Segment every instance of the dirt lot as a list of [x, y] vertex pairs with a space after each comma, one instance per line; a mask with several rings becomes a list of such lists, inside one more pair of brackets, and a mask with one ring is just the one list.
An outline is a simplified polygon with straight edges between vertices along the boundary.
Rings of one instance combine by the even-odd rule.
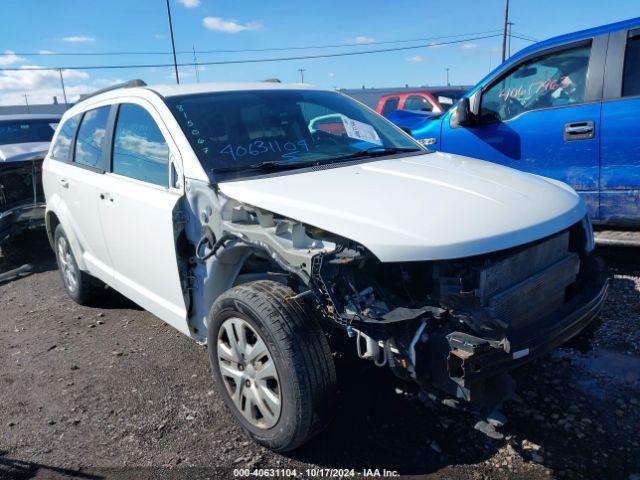
[[383, 469], [429, 478], [497, 479], [502, 478], [607, 478], [640, 480], [640, 251], [604, 251], [612, 271], [611, 293], [601, 317], [603, 322], [592, 337], [558, 351], [515, 373], [519, 395], [504, 408], [510, 422], [504, 427], [506, 440], [490, 440], [472, 429], [470, 416], [444, 407], [427, 408], [398, 388], [390, 373], [363, 362], [350, 365], [356, 370], [341, 378], [341, 409], [329, 430], [301, 449], [288, 455], [274, 454], [251, 443], [231, 420], [211, 383], [206, 350], [112, 291], [93, 308], [78, 307], [64, 293], [50, 248], [41, 234], [30, 234], [8, 255], [0, 258], [0, 273], [27, 261], [34, 265], [34, 272], [0, 284], [0, 478], [233, 478], [233, 468], [296, 468], [300, 477], [328, 478], [328, 472], [307, 472], [310, 468]]

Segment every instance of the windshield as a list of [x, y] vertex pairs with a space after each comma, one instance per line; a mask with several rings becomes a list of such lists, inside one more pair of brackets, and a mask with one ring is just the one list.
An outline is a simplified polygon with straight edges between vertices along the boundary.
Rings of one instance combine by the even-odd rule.
[[248, 91], [220, 92], [169, 97], [166, 101], [184, 132], [208, 175], [220, 178], [218, 174], [245, 176], [248, 170], [255, 170], [267, 166], [280, 169], [298, 168], [304, 165], [330, 163], [360, 157], [377, 156], [405, 151], [423, 152], [418, 145], [381, 117], [347, 97], [334, 92], [308, 90], [258, 90]]
[[0, 144], [4, 145], [17, 143], [40, 142], [47, 142], [51, 141], [53, 135], [58, 122], [54, 120], [8, 120], [6, 121], [0, 121]]

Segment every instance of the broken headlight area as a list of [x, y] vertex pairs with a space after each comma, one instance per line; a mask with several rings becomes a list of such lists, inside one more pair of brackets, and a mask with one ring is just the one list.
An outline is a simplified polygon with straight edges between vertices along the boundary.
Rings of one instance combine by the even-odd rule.
[[335, 251], [314, 256], [312, 264], [311, 283], [320, 299], [324, 315], [344, 327], [355, 338], [359, 357], [373, 360], [379, 366], [388, 364], [398, 376], [416, 381], [423, 388], [480, 406], [490, 407], [497, 404], [512, 392], [512, 383], [505, 373], [510, 369], [560, 344], [579, 332], [597, 313], [606, 293], [606, 278], [588, 246], [589, 233], [582, 221], [571, 228], [536, 242], [499, 252], [456, 260], [396, 263], [382, 263], [363, 247], [350, 242], [340, 243]]
[[18, 234], [21, 230], [44, 225], [44, 196], [41, 177], [42, 156], [35, 156], [34, 159], [0, 162], [0, 242], [9, 236]]

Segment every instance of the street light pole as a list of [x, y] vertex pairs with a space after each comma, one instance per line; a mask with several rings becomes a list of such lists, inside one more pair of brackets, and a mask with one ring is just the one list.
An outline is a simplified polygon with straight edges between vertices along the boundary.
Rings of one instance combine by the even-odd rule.
[[166, 5], [169, 25], [171, 42], [173, 55], [175, 75], [176, 79], [176, 83], [178, 84], [180, 83], [178, 70], [177, 63], [176, 53], [174, 41], [174, 37], [172, 25], [172, 20], [170, 7], [169, 0], [166, 0]]
[[504, 21], [503, 35], [502, 44], [502, 62], [504, 62], [506, 58], [506, 52], [507, 34], [508, 26], [509, 20], [508, 22], [509, 10], [509, 0], [505, 0]]
[[507, 58], [510, 58], [511, 54], [511, 48], [512, 30], [512, 26], [515, 24], [512, 22], [508, 22], [508, 41], [507, 54]]
[[446, 82], [447, 86], [450, 86], [449, 74], [449, 70], [450, 70], [447, 66], [446, 71]]
[[304, 84], [304, 73], [306, 70], [302, 68], [297, 70], [300, 72], [301, 78], [301, 84]]
[[67, 99], [65, 86], [63, 78], [62, 69], [63, 68], [59, 68], [59, 73], [60, 79], [63, 95], [65, 105], [69, 104], [68, 103]]

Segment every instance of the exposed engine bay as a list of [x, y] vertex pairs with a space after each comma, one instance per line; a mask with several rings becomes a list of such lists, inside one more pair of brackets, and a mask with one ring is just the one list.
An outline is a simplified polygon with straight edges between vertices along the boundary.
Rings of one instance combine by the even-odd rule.
[[[398, 377], [415, 382], [434, 399], [491, 411], [513, 392], [514, 386], [507, 371], [571, 338], [592, 319], [599, 305], [590, 305], [587, 313], [581, 313], [585, 299], [596, 296], [595, 290], [607, 288], [593, 254], [593, 239], [588, 218], [550, 237], [513, 248], [468, 258], [434, 261], [383, 263], [361, 245], [333, 234], [221, 196], [220, 216], [203, 213], [201, 230], [186, 236], [194, 240], [196, 255], [191, 258], [191, 278], [202, 278], [204, 291], [221, 291], [237, 284], [262, 278], [271, 278], [285, 283], [314, 305], [327, 329], [342, 329], [352, 340], [359, 357], [390, 368]], [[202, 329], [208, 300], [202, 305], [198, 295], [189, 299], [193, 322]], [[194, 193], [191, 197], [192, 208], [202, 211], [203, 199]], [[233, 283], [221, 283], [221, 279], [229, 277], [232, 268]], [[567, 324], [561, 322], [572, 315], [576, 317]]]
[[45, 201], [41, 177], [42, 162], [46, 151], [30, 155], [18, 161], [12, 161], [0, 162], [0, 242], [10, 235], [14, 235], [25, 229], [44, 225], [44, 207]]

